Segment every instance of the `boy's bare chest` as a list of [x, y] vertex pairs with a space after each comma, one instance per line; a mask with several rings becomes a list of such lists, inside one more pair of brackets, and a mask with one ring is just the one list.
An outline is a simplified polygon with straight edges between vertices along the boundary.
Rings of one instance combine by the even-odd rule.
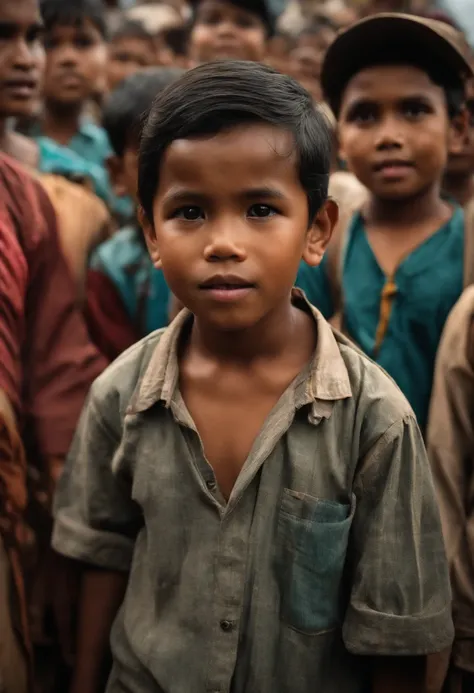
[[212, 467], [222, 494], [228, 499], [239, 474], [269, 414], [283, 393], [277, 389], [263, 393], [256, 387], [242, 385], [240, 388], [230, 388], [225, 391], [223, 387], [217, 385], [214, 391], [207, 389], [184, 388], [183, 396], [201, 439], [206, 459]]

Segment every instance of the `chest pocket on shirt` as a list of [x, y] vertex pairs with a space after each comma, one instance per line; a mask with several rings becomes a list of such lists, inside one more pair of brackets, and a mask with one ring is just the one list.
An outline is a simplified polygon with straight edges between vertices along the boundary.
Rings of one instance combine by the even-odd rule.
[[304, 633], [315, 634], [336, 628], [340, 623], [344, 606], [341, 597], [341, 590], [350, 529], [355, 509], [355, 499], [351, 505], [316, 499], [308, 495], [284, 489], [278, 520], [277, 573], [279, 578], [281, 595], [281, 617], [289, 626]]

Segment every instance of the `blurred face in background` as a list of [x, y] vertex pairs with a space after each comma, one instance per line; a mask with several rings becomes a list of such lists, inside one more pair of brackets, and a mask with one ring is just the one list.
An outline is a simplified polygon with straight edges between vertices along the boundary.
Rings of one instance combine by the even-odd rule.
[[225, 0], [205, 0], [197, 6], [195, 21], [190, 36], [189, 54], [192, 62], [197, 64], [219, 59], [237, 59], [255, 61], [263, 61], [266, 51], [266, 42], [267, 34], [265, 25], [262, 19], [256, 14]]
[[153, 38], [129, 35], [124, 35], [110, 42], [108, 46], [107, 75], [108, 89], [112, 90], [125, 78], [157, 63], [157, 50]]
[[290, 60], [290, 68], [291, 72], [312, 95], [315, 100], [319, 101], [322, 97], [320, 85], [320, 78], [321, 68], [325, 53], [335, 37], [335, 31], [330, 27], [323, 26], [303, 32], [297, 40], [297, 45], [291, 53]]
[[474, 175], [474, 79], [470, 79], [466, 84], [466, 108], [468, 112], [469, 126], [464, 138], [462, 149], [458, 152], [454, 153], [450, 153], [446, 170], [446, 176], [454, 178], [462, 178]]
[[65, 106], [79, 106], [85, 101], [94, 95], [99, 85], [103, 85], [105, 78], [107, 55], [106, 45], [99, 30], [91, 21], [86, 19], [79, 23], [68, 25], [59, 25], [52, 28], [45, 36], [45, 44], [47, 56], [44, 86], [44, 96], [48, 101]]
[[0, 5], [0, 118], [31, 116], [37, 111], [40, 105], [40, 94], [41, 80], [44, 67], [45, 57], [42, 40], [42, 23], [36, 0], [1, 0]]

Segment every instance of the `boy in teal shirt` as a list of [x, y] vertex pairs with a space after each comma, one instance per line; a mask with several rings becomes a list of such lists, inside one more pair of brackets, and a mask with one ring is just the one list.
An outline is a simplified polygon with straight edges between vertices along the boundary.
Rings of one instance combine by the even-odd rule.
[[[373, 16], [354, 25], [338, 37], [327, 53], [322, 72], [322, 83], [325, 94], [337, 117], [341, 156], [369, 192], [367, 202], [341, 233], [342, 313], [344, 329], [362, 349], [388, 371], [408, 398], [423, 430], [426, 424], [436, 352], [444, 323], [463, 286], [464, 217], [462, 210], [443, 201], [440, 195], [441, 181], [449, 154], [461, 150], [466, 126], [462, 111], [464, 97], [463, 80], [471, 69], [456, 31], [442, 23], [406, 15], [388, 13]], [[333, 273], [326, 257], [320, 267], [312, 268], [302, 265], [297, 282], [311, 301], [330, 319], [341, 307], [334, 304], [332, 287]]]
[[[147, 250], [142, 231], [136, 220], [121, 229], [96, 249], [90, 260], [90, 268], [88, 273], [86, 318], [92, 339], [107, 358], [111, 361], [132, 344], [151, 332], [168, 324], [170, 293], [162, 272], [154, 267]], [[149, 110], [156, 95], [182, 74], [179, 68], [150, 68], [127, 78], [112, 92], [104, 107], [104, 124], [115, 152], [109, 163], [117, 197], [126, 195], [136, 200], [137, 179], [138, 133], [142, 115]]]

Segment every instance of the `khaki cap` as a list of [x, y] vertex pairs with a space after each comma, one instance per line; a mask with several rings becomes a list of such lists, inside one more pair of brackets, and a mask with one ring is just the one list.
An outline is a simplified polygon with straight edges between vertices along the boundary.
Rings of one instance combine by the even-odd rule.
[[345, 88], [350, 79], [361, 70], [373, 64], [380, 64], [386, 56], [388, 62], [392, 59], [402, 62], [406, 60], [415, 65], [429, 65], [440, 70], [445, 75], [463, 80], [473, 76], [473, 66], [469, 47], [462, 34], [453, 27], [441, 21], [399, 13], [380, 13], [361, 20], [339, 34], [326, 53], [321, 72], [321, 83], [325, 97], [335, 111]]

